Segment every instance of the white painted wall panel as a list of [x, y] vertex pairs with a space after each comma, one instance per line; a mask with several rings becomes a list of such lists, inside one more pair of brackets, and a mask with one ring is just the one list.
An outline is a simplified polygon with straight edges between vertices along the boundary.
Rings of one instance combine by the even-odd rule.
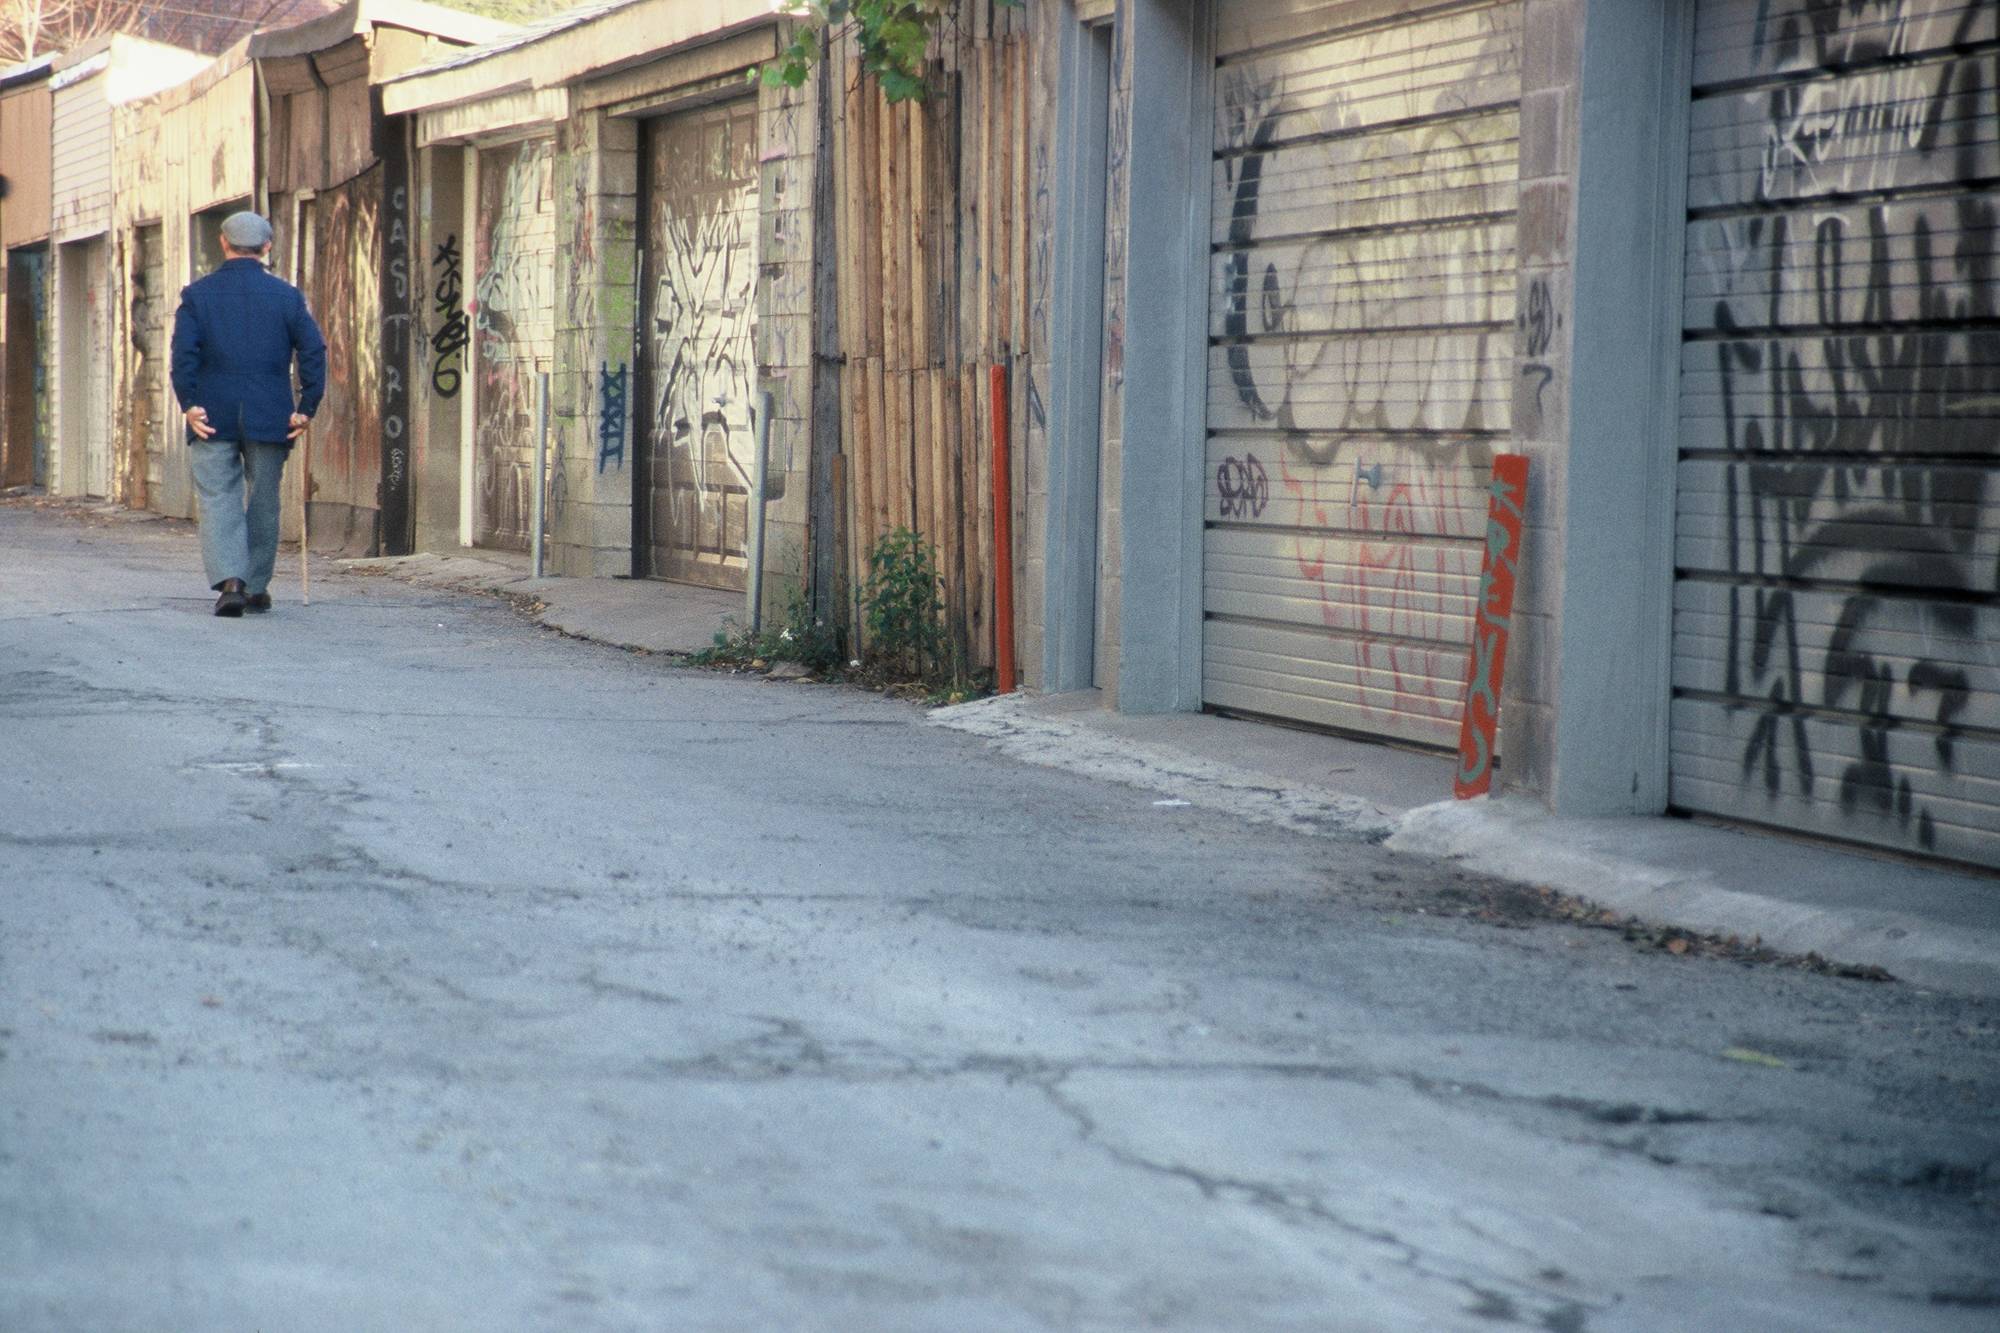
[[1672, 800], [1682, 807], [2000, 866], [2000, 329], [2000, 6], [1951, 0], [1869, 0], [1831, 8], [1795, 0], [1704, 0], [1698, 11], [1684, 300], [1671, 737]]
[[58, 242], [107, 232], [111, 221], [112, 175], [112, 118], [103, 76], [95, 76], [57, 90], [53, 95], [51, 156], [53, 228]]
[[1521, 36], [1518, 3], [1472, 3], [1412, 13], [1380, 4], [1255, 0], [1220, 7], [1214, 176], [1204, 569], [1206, 703], [1441, 746], [1455, 742], [1479, 574], [1488, 466], [1510, 431]]

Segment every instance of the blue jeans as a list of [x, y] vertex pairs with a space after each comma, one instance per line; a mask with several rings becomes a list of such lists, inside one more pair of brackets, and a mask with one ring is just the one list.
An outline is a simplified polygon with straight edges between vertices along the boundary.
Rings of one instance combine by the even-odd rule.
[[199, 522], [204, 568], [212, 588], [218, 589], [229, 579], [240, 579], [251, 594], [267, 591], [275, 563], [279, 531], [281, 474], [289, 451], [287, 444], [213, 440], [190, 441], [192, 477], [200, 501]]

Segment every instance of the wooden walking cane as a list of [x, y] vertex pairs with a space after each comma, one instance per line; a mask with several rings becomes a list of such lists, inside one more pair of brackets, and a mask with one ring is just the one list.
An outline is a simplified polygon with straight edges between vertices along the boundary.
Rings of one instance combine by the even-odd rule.
[[308, 506], [307, 497], [310, 480], [310, 430], [309, 425], [299, 436], [302, 453], [299, 481], [300, 503], [300, 553], [302, 605], [310, 605], [309, 586], [309, 553], [307, 523]]

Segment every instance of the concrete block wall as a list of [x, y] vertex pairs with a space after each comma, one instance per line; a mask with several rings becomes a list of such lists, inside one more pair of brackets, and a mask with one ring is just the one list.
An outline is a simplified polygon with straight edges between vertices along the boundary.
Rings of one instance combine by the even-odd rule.
[[637, 124], [592, 108], [575, 113], [557, 130], [557, 195], [556, 354], [551, 387], [551, 452], [548, 497], [548, 571], [559, 576], [608, 577], [631, 574], [636, 355], [633, 338], [637, 284], [639, 217]]
[[416, 192], [412, 278], [415, 291], [411, 344], [412, 477], [415, 547], [419, 551], [454, 551], [460, 544], [461, 414], [465, 405], [469, 358], [469, 325], [465, 310], [469, 266], [466, 238], [460, 234], [463, 216], [464, 150], [455, 146], [421, 149], [414, 164]]
[[1524, 0], [1516, 242], [1519, 279], [1514, 349], [1513, 449], [1532, 459], [1521, 561], [1501, 714], [1499, 789], [1543, 796], [1551, 791], [1558, 676], [1558, 633], [1565, 572], [1563, 556], [1566, 456], [1572, 445], [1569, 428], [1573, 284], [1571, 273], [1579, 95], [1580, 33], [1588, 0]]
[[1689, 0], [1526, 0], [1518, 240], [1520, 271], [1515, 418], [1516, 446], [1535, 460], [1502, 718], [1500, 788], [1537, 797], [1561, 814], [1587, 816], [1655, 813], [1666, 807], [1666, 734], [1673, 561], [1674, 460], [1679, 361], [1679, 272], [1684, 237], [1689, 44]]
[[[813, 207], [819, 125], [817, 90], [811, 81], [799, 88], [760, 88], [758, 112], [760, 158], [757, 314], [756, 339], [760, 389], [771, 394], [772, 411], [766, 484], [763, 609], [766, 623], [782, 616], [807, 576], [811, 534], [809, 521], [813, 426], [815, 236]], [[830, 532], [816, 538], [832, 541]]]

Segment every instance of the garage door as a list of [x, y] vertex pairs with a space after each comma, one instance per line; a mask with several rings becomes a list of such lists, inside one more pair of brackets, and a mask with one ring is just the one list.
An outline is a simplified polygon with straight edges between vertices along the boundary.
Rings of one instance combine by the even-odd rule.
[[1672, 799], [1682, 807], [1992, 865], [2000, 858], [2000, 324], [2000, 9], [1986, 0], [1921, 0], [1829, 6], [1802, 0], [1703, 0], [1698, 11], [1690, 144], [1673, 663]]
[[1429, 7], [1418, 17], [1380, 18], [1383, 7], [1287, 0], [1218, 5], [1204, 574], [1204, 697], [1208, 704], [1436, 745], [1455, 744], [1480, 561], [1487, 469], [1509, 430], [1521, 11], [1517, 3]]
[[646, 216], [647, 271], [651, 277], [644, 328], [651, 394], [644, 488], [648, 571], [660, 577], [740, 590], [746, 582], [749, 508], [755, 451], [758, 194], [757, 103], [754, 96], [654, 121], [646, 126], [648, 181]]
[[482, 547], [528, 550], [533, 502], [536, 406], [540, 372], [551, 368], [553, 357], [555, 235], [552, 140], [544, 138], [478, 151], [473, 291], [475, 544]]

